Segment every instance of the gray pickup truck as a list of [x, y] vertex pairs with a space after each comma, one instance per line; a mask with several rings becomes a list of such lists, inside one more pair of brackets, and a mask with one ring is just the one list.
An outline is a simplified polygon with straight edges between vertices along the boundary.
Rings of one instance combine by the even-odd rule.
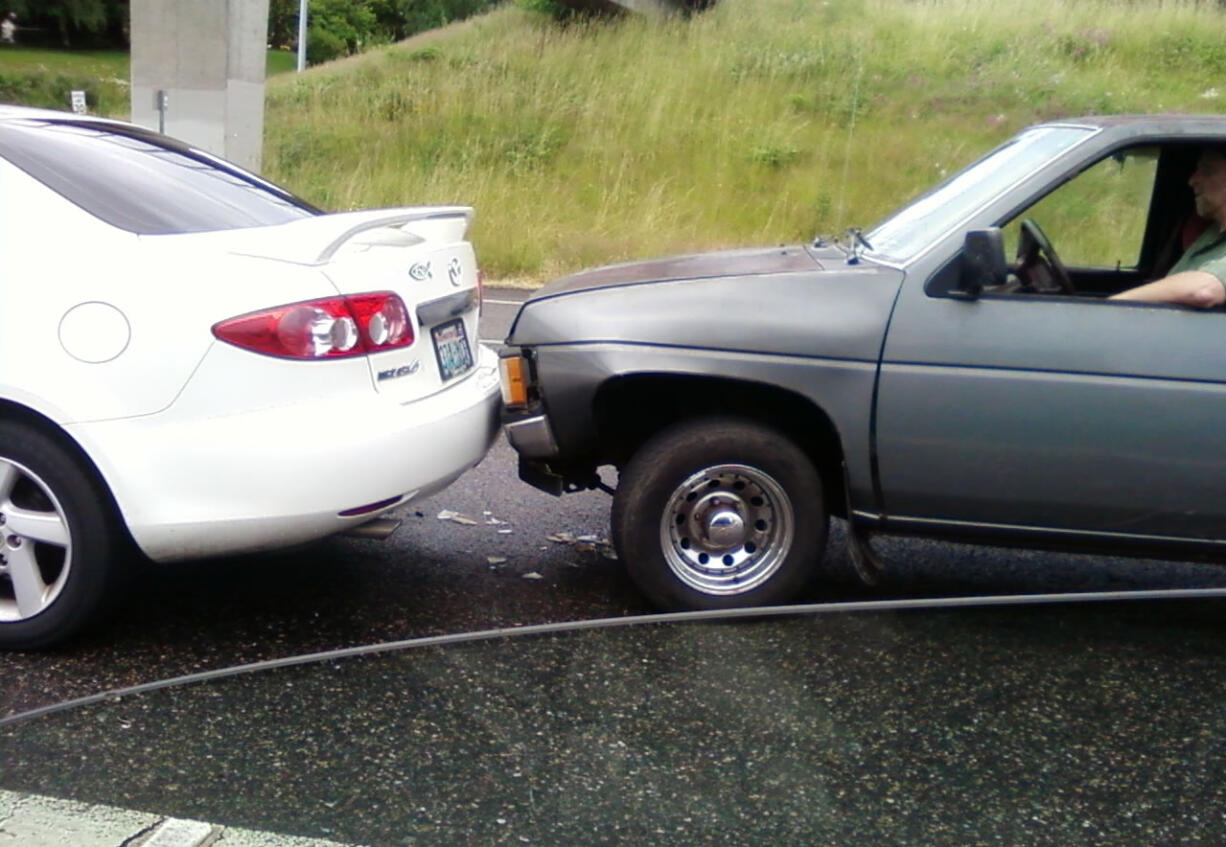
[[[505, 432], [520, 456], [520, 478], [553, 494], [598, 486], [613, 491], [612, 540], [632, 577], [649, 598], [664, 608], [716, 608], [784, 602], [796, 595], [817, 570], [831, 514], [848, 520], [853, 561], [870, 583], [882, 567], [869, 544], [872, 533], [929, 534], [965, 541], [1183, 558], [1216, 558], [1226, 553], [1226, 315], [1220, 310], [1113, 300], [1108, 296], [1166, 274], [1203, 220], [1188, 181], [1203, 150], [1226, 143], [1226, 116], [1120, 116], [1064, 120], [1031, 127], [869, 230], [809, 244], [693, 255], [596, 269], [556, 280], [523, 304], [502, 351]], [[597, 473], [607, 464], [619, 470], [615, 492]]]

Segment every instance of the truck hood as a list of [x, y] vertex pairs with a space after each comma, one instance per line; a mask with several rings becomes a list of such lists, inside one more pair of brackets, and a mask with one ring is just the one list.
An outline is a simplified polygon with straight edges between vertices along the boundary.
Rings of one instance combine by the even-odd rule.
[[522, 305], [505, 342], [512, 346], [620, 344], [717, 349], [723, 351], [876, 361], [886, 322], [904, 272], [866, 260], [850, 264], [841, 248], [777, 247], [768, 249], [729, 251], [613, 266], [581, 273], [552, 282]]
[[558, 279], [541, 288], [532, 299], [537, 300], [578, 291], [647, 283], [733, 276], [740, 277], [782, 273], [812, 271], [821, 267], [813, 256], [802, 246], [782, 246], [770, 248], [754, 248], [685, 255], [613, 265], [584, 271]]

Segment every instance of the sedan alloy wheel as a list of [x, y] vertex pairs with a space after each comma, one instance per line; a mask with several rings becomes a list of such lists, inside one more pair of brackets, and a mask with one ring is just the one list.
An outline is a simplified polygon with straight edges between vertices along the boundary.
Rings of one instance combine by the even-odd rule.
[[69, 447], [38, 429], [22, 423], [0, 422], [0, 647], [23, 649], [45, 646], [66, 638], [90, 620], [112, 585], [119, 552], [118, 531], [109, 495]]
[[72, 571], [72, 548], [67, 519], [63, 509], [46, 483], [34, 472], [13, 460], [0, 457], [0, 576], [7, 579], [0, 587], [0, 622], [11, 622], [30, 619], [41, 613], [58, 598]]

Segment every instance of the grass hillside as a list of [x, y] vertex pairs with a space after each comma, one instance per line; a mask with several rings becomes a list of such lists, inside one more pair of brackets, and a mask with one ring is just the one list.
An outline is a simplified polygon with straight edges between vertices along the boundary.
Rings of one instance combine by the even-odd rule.
[[[104, 116], [127, 119], [130, 111], [130, 57], [126, 50], [78, 50], [54, 49], [19, 44], [0, 46], [0, 102], [12, 103], [65, 110], [71, 107], [71, 90], [85, 90], [89, 111]], [[296, 55], [287, 51], [270, 49], [267, 54], [266, 71], [267, 77], [296, 70]]]
[[1105, 112], [1221, 112], [1226, 91], [1226, 13], [1216, 3], [1169, 0], [724, 0], [707, 14], [664, 22], [636, 17], [564, 27], [512, 5], [477, 19], [369, 54], [269, 81], [264, 173], [326, 208], [460, 202], [477, 207], [473, 239], [488, 275], [538, 280], [583, 266], [697, 249], [794, 241], [871, 222], [1028, 124], [1053, 117]]
[[103, 115], [125, 117], [129, 110], [129, 60], [126, 52], [101, 50], [91, 51], [52, 50], [22, 45], [6, 45], [0, 48], [0, 102], [14, 103], [67, 110], [71, 105], [71, 90], [84, 90], [90, 111]]

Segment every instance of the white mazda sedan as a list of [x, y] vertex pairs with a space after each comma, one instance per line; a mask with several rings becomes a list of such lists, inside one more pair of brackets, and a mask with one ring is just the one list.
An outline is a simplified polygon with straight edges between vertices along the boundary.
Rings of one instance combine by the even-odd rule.
[[177, 141], [129, 124], [46, 111], [0, 106], [0, 647], [31, 648], [62, 640], [97, 612], [134, 546], [157, 563], [285, 546], [348, 530], [382, 535], [396, 526], [383, 513], [443, 488], [482, 459], [496, 434], [499, 391], [495, 356], [476, 341], [481, 289], [473, 250], [466, 238], [471, 208], [419, 207], [326, 214], [249, 172]]

